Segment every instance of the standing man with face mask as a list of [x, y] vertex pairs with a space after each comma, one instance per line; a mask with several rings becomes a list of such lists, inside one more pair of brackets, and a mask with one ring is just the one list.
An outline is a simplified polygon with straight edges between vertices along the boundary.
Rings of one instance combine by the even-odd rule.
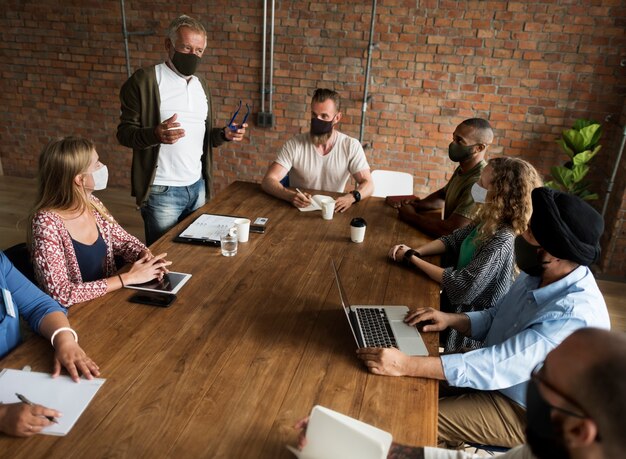
[[[477, 182], [486, 163], [484, 159], [486, 152], [494, 137], [491, 126], [485, 119], [473, 118], [464, 121], [457, 126], [453, 134], [453, 141], [448, 148], [448, 156], [451, 161], [459, 164], [446, 186], [424, 198], [400, 203], [392, 201], [387, 201], [393, 206], [399, 208], [399, 218], [405, 221], [425, 233], [435, 237], [439, 237], [451, 234], [454, 230], [469, 225], [474, 215], [474, 202], [471, 192], [472, 186]], [[443, 219], [440, 214], [427, 211], [435, 210], [444, 208]]]
[[546, 188], [536, 188], [532, 193], [533, 210], [529, 230], [516, 238], [515, 253], [518, 265], [525, 273], [520, 274], [506, 295], [493, 307], [482, 311], [457, 314], [445, 313], [428, 308], [409, 313], [405, 321], [413, 326], [424, 322], [423, 331], [441, 331], [449, 327], [467, 336], [484, 341], [486, 347], [462, 354], [449, 354], [438, 357], [410, 357], [395, 349], [364, 348], [356, 351], [373, 374], [423, 377], [442, 380], [459, 389], [454, 389], [458, 395], [444, 396], [451, 391], [446, 385], [440, 391], [438, 430], [440, 444], [455, 448], [468, 441], [476, 443], [511, 447], [523, 443], [526, 420], [526, 391], [529, 373], [557, 345], [575, 330], [589, 326], [609, 329], [610, 325], [607, 308], [589, 267], [599, 257], [603, 220], [599, 213], [583, 200], [573, 195]]
[[212, 175], [213, 148], [219, 147], [223, 142], [242, 141], [247, 125], [218, 128], [212, 125], [213, 103], [206, 81], [195, 73], [207, 45], [207, 32], [200, 22], [184, 14], [170, 24], [165, 44], [167, 59], [163, 63], [136, 71], [122, 87], [120, 92], [121, 114], [117, 132], [118, 142], [133, 149], [132, 169], [131, 173], [132, 193], [141, 209], [145, 229], [147, 246], [152, 244], [171, 228], [205, 203], [206, 198], [211, 198], [213, 190]]
[[[300, 208], [308, 206], [311, 198], [309, 194], [299, 192], [295, 188], [303, 188], [339, 192], [343, 192], [350, 175], [357, 182], [354, 190], [336, 199], [335, 211], [342, 212], [373, 193], [373, 185], [369, 166], [362, 147], [357, 139], [352, 138], [336, 130], [337, 124], [341, 121], [340, 96], [336, 91], [320, 88], [315, 91], [311, 103], [311, 123], [310, 132], [298, 135], [288, 141], [280, 151], [277, 158], [269, 167], [262, 182], [262, 187], [267, 193], [291, 203], [296, 207]], [[289, 173], [289, 185], [295, 189], [288, 189], [280, 183]]]

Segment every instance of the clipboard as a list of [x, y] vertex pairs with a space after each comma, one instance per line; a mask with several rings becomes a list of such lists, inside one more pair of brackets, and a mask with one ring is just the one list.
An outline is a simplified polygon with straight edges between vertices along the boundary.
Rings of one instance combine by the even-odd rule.
[[204, 213], [199, 216], [186, 228], [173, 239], [174, 242], [196, 244], [201, 245], [220, 246], [220, 237], [228, 232], [229, 229], [235, 226], [234, 221], [239, 218], [246, 218], [239, 216], [225, 215]]

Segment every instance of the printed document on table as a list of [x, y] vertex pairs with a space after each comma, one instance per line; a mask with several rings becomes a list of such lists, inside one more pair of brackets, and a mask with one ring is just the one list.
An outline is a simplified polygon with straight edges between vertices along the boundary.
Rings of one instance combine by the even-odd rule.
[[207, 214], [202, 214], [180, 234], [180, 237], [194, 239], [203, 240], [201, 239], [219, 241], [220, 237], [228, 233], [229, 229], [234, 226], [234, 221], [239, 217]]
[[74, 382], [69, 376], [59, 376], [53, 379], [51, 374], [10, 369], [5, 369], [0, 372], [0, 402], [4, 404], [20, 402], [15, 393], [20, 393], [33, 403], [60, 411], [63, 416], [57, 418], [58, 424], [53, 424], [43, 429], [41, 434], [61, 436], [67, 435], [100, 388], [107, 379], [95, 378], [91, 380], [81, 378], [79, 383]]

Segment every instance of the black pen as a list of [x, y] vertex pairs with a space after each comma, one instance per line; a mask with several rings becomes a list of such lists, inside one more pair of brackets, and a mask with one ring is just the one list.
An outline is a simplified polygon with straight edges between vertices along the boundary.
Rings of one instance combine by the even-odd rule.
[[[28, 399], [23, 395], [18, 393], [15, 393], [19, 400], [24, 403], [30, 406], [34, 406], [35, 404]], [[45, 416], [45, 418], [54, 423], [58, 423], [58, 421], [52, 416]]]

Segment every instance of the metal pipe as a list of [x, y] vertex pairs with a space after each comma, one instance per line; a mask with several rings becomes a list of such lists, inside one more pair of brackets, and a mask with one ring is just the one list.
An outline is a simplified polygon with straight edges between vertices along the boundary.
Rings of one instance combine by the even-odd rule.
[[261, 113], [265, 113], [265, 89], [266, 67], [266, 45], [267, 23], [267, 0], [264, 0], [263, 10], [264, 14], [263, 24], [262, 59], [262, 67], [261, 90]]
[[372, 8], [370, 28], [370, 33], [365, 78], [363, 98], [359, 141], [362, 145], [364, 136], [365, 124], [365, 116], [367, 109], [369, 94], [368, 96], [369, 84], [369, 76], [371, 65], [371, 57], [374, 46], [373, 41], [377, 0], [372, 0]]
[[271, 26], [270, 24], [271, 31], [270, 46], [270, 50], [269, 89], [269, 113], [272, 113], [273, 107], [273, 71], [274, 49], [274, 28], [275, 6], [275, 0], [272, 0], [271, 9]]
[[124, 0], [120, 0], [121, 9], [122, 17], [122, 28], [124, 39], [125, 55], [127, 72], [127, 76], [130, 77], [131, 75], [130, 61], [128, 43], [128, 34], [126, 21], [125, 10], [125, 5]]
[[602, 211], [602, 217], [604, 218], [608, 205], [610, 196], [611, 195], [615, 180], [619, 167], [623, 151], [626, 144], [626, 124], [623, 128], [622, 138], [621, 143], [616, 160], [609, 183], [608, 184]]

